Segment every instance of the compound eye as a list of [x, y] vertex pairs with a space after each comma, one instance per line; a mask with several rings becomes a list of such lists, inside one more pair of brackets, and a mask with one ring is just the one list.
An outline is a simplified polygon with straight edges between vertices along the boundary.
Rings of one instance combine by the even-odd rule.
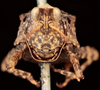
[[39, 17], [39, 9], [40, 8], [36, 7], [34, 8], [33, 8], [31, 12], [31, 16], [33, 20], [37, 21]]
[[61, 12], [60, 9], [59, 9], [55, 7], [53, 10], [53, 16], [55, 21], [58, 21], [59, 20], [61, 16]]

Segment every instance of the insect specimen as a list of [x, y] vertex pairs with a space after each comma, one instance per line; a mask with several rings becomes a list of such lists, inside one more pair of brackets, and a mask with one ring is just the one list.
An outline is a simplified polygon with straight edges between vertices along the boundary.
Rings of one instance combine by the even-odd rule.
[[[40, 86], [40, 82], [35, 81], [31, 73], [18, 69], [15, 68], [16, 65], [21, 58], [23, 58], [23, 60], [32, 62], [34, 63], [47, 62], [51, 63], [51, 67], [55, 73], [56, 72], [66, 76], [66, 79], [64, 83], [62, 84], [57, 84], [57, 86], [61, 88], [67, 85], [69, 81], [75, 79], [78, 81], [80, 81], [80, 79], [84, 79], [83, 71], [84, 71], [87, 66], [88, 66], [94, 61], [98, 60], [99, 54], [97, 50], [95, 48], [87, 46], [83, 47], [80, 47], [80, 45], [78, 41], [76, 36], [75, 25], [75, 20], [76, 20], [75, 16], [74, 16], [63, 11], [56, 7], [53, 7], [48, 4], [44, 5], [46, 6], [38, 7], [36, 7], [27, 13], [20, 15], [20, 21], [21, 21], [18, 32], [17, 37], [14, 43], [14, 46], [16, 46], [16, 48], [13, 48], [4, 59], [1, 66], [2, 66], [2, 71], [6, 71], [27, 80], [38, 87]], [[58, 63], [65, 63], [65, 70], [57, 69], [53, 66]], [[79, 64], [80, 59], [84, 59], [85, 58], [88, 60], [80, 66], [80, 62]], [[70, 69], [72, 67], [74, 68], [74, 72], [71, 72]]]

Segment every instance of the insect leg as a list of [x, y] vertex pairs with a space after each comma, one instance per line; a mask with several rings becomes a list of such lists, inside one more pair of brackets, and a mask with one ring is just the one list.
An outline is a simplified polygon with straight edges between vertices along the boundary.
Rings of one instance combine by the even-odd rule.
[[82, 71], [83, 71], [90, 65], [95, 61], [98, 60], [99, 56], [99, 53], [95, 48], [87, 46], [85, 47], [81, 47], [79, 51], [79, 53], [82, 59], [86, 58], [88, 60], [82, 64], [81, 67]]
[[[85, 47], [81, 47], [79, 51], [79, 53], [82, 59], [86, 58], [88, 60], [81, 65], [81, 70], [83, 71], [90, 65], [95, 61], [98, 60], [99, 56], [99, 53], [95, 48], [87, 46]], [[72, 79], [70, 79], [66, 76], [64, 83], [60, 84], [57, 84], [58, 87], [61, 88], [65, 87], [70, 81]], [[73, 65], [71, 65], [68, 63], [65, 64], [65, 69], [69, 71], [72, 66]]]
[[72, 72], [66, 70], [56, 69], [53, 64], [51, 67], [53, 71], [59, 73], [63, 75], [66, 75], [67, 78], [73, 79], [77, 79], [76, 75]]
[[76, 75], [78, 79], [76, 80], [80, 81], [80, 79], [84, 79], [84, 76], [80, 66], [79, 59], [78, 61], [74, 53], [70, 53], [70, 61], [72, 64], [75, 72], [75, 76]]
[[21, 47], [17, 47], [16, 49], [12, 49], [5, 58], [2, 63], [1, 67], [2, 71], [6, 71], [15, 75], [16, 76], [18, 76], [24, 79], [26, 79], [32, 83], [33, 84], [37, 86], [38, 88], [40, 86], [40, 82], [36, 82], [32, 76], [31, 73], [21, 70], [15, 68], [15, 67], [18, 62], [22, 57], [23, 51], [24, 50], [19, 48]]
[[[66, 80], [65, 81], [62, 85], [59, 85], [57, 84], [58, 87], [62, 88], [67, 85], [70, 80], [77, 79], [77, 81], [80, 81], [80, 79], [84, 79], [83, 73], [80, 66], [79, 61], [79, 59], [78, 61], [75, 55], [76, 54], [71, 53], [69, 54], [70, 56], [70, 61], [74, 69], [75, 73], [75, 74], [72, 72], [68, 71], [68, 68], [67, 66], [66, 68], [67, 70], [63, 70], [54, 68], [53, 64], [51, 67], [55, 73], [56, 72], [57, 72], [61, 74], [66, 76]], [[71, 67], [70, 65], [69, 69]]]
[[[64, 87], [69, 83], [71, 79], [67, 77], [67, 74], [65, 77], [65, 81], [61, 84], [56, 83], [56, 84], [59, 88], [63, 88]], [[65, 66], [65, 70], [71, 71], [69, 70], [72, 68], [72, 64], [70, 62], [66, 62]]]
[[11, 57], [12, 53], [13, 54], [15, 50], [15, 48], [12, 48], [11, 51], [9, 51], [7, 55], [3, 60], [1, 64], [1, 71], [4, 71], [2, 72], [6, 71], [7, 62], [8, 64]]

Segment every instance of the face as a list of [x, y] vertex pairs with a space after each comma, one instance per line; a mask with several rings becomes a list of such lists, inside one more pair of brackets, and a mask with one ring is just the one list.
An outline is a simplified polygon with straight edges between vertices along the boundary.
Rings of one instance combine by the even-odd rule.
[[59, 22], [60, 22], [61, 18], [61, 13], [59, 9], [55, 7], [51, 7], [51, 6], [47, 4], [48, 5], [46, 5], [43, 7], [36, 7], [32, 9], [31, 14], [31, 18], [37, 23], [38, 23], [37, 27], [30, 32], [33, 32], [29, 35], [30, 39], [28, 39], [30, 51], [31, 51], [31, 54], [35, 60], [43, 62], [53, 61], [57, 60], [57, 59], [59, 56], [62, 49], [62, 47], [64, 44], [64, 31], [62, 27]]

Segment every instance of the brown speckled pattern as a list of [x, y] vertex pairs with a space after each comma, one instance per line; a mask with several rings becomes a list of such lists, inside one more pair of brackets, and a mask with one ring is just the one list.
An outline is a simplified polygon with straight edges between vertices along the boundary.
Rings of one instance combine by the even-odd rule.
[[[80, 45], [78, 41], [76, 36], [76, 32], [75, 23], [76, 17], [61, 10], [58, 16], [60, 16], [56, 21], [53, 15], [54, 15], [53, 9], [54, 11], [55, 7], [53, 7], [48, 4], [47, 4], [43, 7], [39, 7], [39, 14], [36, 22], [32, 17], [31, 11], [27, 13], [20, 15], [20, 21], [21, 21], [18, 32], [17, 37], [14, 43], [14, 44], [16, 47], [11, 50], [4, 59], [1, 65], [1, 69], [2, 71], [6, 71], [27, 80], [38, 87], [40, 86], [40, 82], [35, 81], [31, 73], [18, 69], [15, 68], [15, 67], [20, 59], [22, 58], [26, 61], [29, 61], [34, 63], [45, 62], [49, 62], [51, 63], [51, 67], [54, 72], [57, 72], [63, 75], [65, 75], [65, 79], [64, 83], [60, 84], [57, 83], [56, 85], [60, 88], [61, 88], [65, 87], [68, 83], [70, 81], [74, 79], [76, 79], [77, 81], [81, 81], [79, 80], [84, 79], [83, 71], [94, 61], [98, 60], [99, 56], [99, 53], [95, 48], [87, 46], [85, 47], [80, 47]], [[59, 69], [54, 68], [54, 64], [58, 64], [56, 63], [65, 63], [65, 70]], [[81, 60], [79, 59], [84, 59], [85, 57], [87, 60], [81, 66], [79, 62]], [[73, 66], [74, 72], [71, 72], [70, 70]]]

